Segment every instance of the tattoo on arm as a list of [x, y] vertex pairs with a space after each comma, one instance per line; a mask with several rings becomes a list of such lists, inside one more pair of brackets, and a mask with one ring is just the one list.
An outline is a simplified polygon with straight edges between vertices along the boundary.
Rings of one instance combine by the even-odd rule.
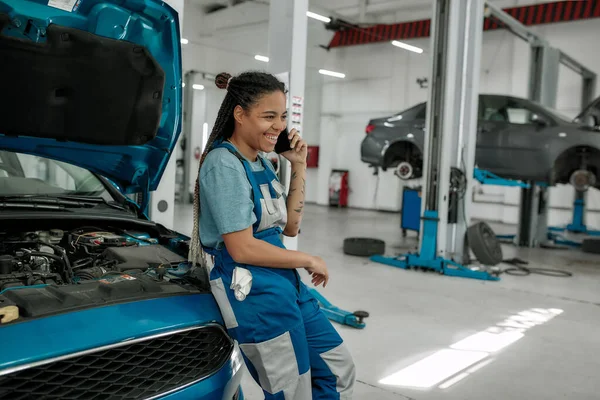
[[297, 178], [297, 172], [293, 171], [295, 172], [292, 172], [292, 176], [291, 179], [293, 180]]
[[298, 213], [302, 213], [304, 205], [304, 201], [300, 201], [299, 203], [299, 207], [298, 208], [293, 211], [296, 211]]

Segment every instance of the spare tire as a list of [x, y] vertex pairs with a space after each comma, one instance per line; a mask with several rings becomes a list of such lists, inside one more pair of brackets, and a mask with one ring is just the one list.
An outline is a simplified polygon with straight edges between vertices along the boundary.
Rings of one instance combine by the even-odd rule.
[[582, 241], [582, 244], [581, 249], [583, 252], [595, 254], [600, 254], [600, 238], [587, 238]]
[[345, 254], [356, 256], [367, 257], [374, 255], [381, 255], [385, 253], [385, 242], [381, 240], [377, 239], [369, 238], [344, 238], [343, 250]]
[[494, 232], [488, 224], [484, 222], [478, 222], [467, 229], [468, 244], [478, 261], [483, 264], [489, 266], [494, 266], [502, 262], [503, 258], [501, 245]]

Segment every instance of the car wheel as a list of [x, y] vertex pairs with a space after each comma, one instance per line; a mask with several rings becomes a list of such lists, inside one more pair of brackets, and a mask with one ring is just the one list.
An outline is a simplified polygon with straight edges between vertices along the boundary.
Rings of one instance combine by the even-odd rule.
[[487, 266], [494, 266], [502, 262], [503, 258], [501, 245], [494, 232], [488, 224], [484, 222], [479, 222], [468, 228], [467, 232], [468, 244], [478, 261]]
[[385, 253], [385, 242], [381, 240], [377, 239], [369, 238], [345, 238], [343, 245], [343, 250], [345, 254], [350, 255], [356, 256], [367, 257], [374, 255], [381, 255]]
[[406, 161], [402, 161], [404, 162], [400, 162], [394, 171], [394, 175], [395, 175], [402, 180], [409, 180], [413, 177], [414, 173], [414, 169], [412, 165], [408, 162]]
[[593, 172], [583, 169], [579, 169], [571, 174], [569, 182], [574, 187], [576, 191], [585, 192], [591, 187], [595, 186], [597, 180], [595, 175]]

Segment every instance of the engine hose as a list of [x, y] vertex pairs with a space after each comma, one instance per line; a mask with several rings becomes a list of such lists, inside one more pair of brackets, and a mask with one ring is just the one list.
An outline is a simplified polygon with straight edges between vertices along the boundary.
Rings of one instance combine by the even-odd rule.
[[93, 264], [93, 259], [90, 257], [86, 258], [85, 258], [77, 260], [73, 263], [72, 267], [73, 271], [74, 269], [78, 269], [86, 267], [91, 267]]

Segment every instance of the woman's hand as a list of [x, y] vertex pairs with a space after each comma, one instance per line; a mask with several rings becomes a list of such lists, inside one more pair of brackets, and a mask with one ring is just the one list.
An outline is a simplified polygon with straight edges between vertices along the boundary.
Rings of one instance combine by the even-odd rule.
[[290, 146], [291, 150], [281, 153], [282, 156], [289, 160], [291, 164], [306, 164], [307, 154], [307, 143], [303, 140], [301, 138], [297, 130], [294, 127], [289, 133], [288, 137], [290, 140]]
[[323, 287], [326, 287], [327, 283], [328, 283], [329, 277], [328, 271], [324, 260], [319, 257], [313, 256], [310, 266], [305, 268], [309, 273], [312, 277], [312, 282], [316, 287], [323, 283]]

